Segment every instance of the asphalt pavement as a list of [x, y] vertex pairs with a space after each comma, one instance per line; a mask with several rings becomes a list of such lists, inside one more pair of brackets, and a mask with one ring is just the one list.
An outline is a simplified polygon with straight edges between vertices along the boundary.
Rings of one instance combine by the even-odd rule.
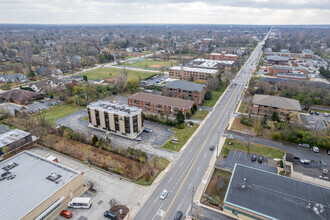
[[[248, 60], [237, 75], [233, 81], [234, 83], [230, 86], [231, 90], [226, 90], [221, 99], [214, 108], [195, 135], [182, 154], [172, 167], [166, 174], [153, 193], [139, 211], [133, 218], [138, 220], [142, 219], [146, 220], [151, 219], [173, 219], [177, 211], [180, 210], [186, 215], [190, 215], [190, 208], [193, 203], [192, 199], [195, 191], [201, 182], [206, 182], [203, 178], [204, 173], [208, 167], [211, 158], [215, 151], [210, 151], [208, 146], [217, 144], [220, 136], [222, 135], [229, 120], [230, 115], [232, 114], [243, 92], [244, 88], [250, 77], [258, 61], [264, 40], [256, 48]], [[166, 199], [162, 200], [158, 197], [165, 188], [169, 193]]]

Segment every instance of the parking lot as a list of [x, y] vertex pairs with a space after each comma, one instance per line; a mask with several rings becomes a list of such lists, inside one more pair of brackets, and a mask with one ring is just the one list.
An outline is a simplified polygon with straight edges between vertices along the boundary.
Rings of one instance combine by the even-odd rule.
[[24, 111], [28, 113], [35, 113], [41, 111], [39, 110], [43, 110], [47, 109], [52, 106], [61, 103], [61, 101], [51, 99], [49, 100], [42, 100], [42, 102], [36, 102], [32, 104], [27, 105], [25, 110]]
[[88, 127], [89, 122], [81, 119], [88, 115], [86, 110], [81, 110], [64, 118], [57, 120], [56, 123], [69, 127], [74, 130], [84, 133], [88, 137], [95, 135], [105, 138], [108, 137], [111, 139], [113, 148], [120, 147], [126, 148], [130, 146], [136, 149], [140, 149], [148, 153], [149, 158], [156, 155], [175, 161], [178, 157], [180, 153], [165, 150], [157, 147], [162, 145], [175, 133], [172, 131], [170, 131], [171, 127], [148, 121], [144, 120], [144, 127], [149, 129], [153, 132], [149, 133], [142, 132], [139, 136], [143, 139], [140, 141], [133, 140], [113, 134], [108, 134], [104, 131], [93, 128]]
[[329, 123], [330, 117], [325, 117], [323, 113], [318, 114], [320, 115], [311, 114], [313, 115], [301, 113], [300, 116], [302, 122], [305, 123], [307, 128], [321, 130], [330, 125], [330, 121]]
[[147, 80], [145, 80], [146, 82], [146, 84], [141, 84], [141, 86], [150, 86], [164, 81], [164, 80], [168, 78], [168, 73], [164, 73], [164, 75], [160, 76], [154, 76]]
[[[268, 161], [268, 158], [264, 157], [262, 163], [259, 163], [258, 160], [256, 161], [251, 161], [251, 155], [253, 154], [247, 154], [249, 153], [235, 150], [230, 150], [227, 157], [224, 159], [217, 159], [216, 165], [218, 165], [221, 167], [228, 169], [233, 170], [235, 163], [237, 163], [248, 166], [256, 168], [275, 173], [277, 173], [277, 167], [270, 164], [270, 161]], [[258, 158], [259, 155], [257, 155], [257, 159]]]
[[[73, 213], [72, 219], [77, 220], [92, 220], [96, 219], [99, 220], [106, 219], [103, 215], [104, 212], [110, 208], [109, 201], [112, 199], [116, 199], [121, 204], [125, 205], [130, 208], [133, 215], [143, 204], [153, 191], [155, 185], [147, 187], [140, 186], [130, 182], [125, 181], [101, 171], [87, 166], [78, 161], [57, 152], [42, 148], [34, 148], [29, 150], [30, 151], [41, 156], [45, 156], [50, 154], [58, 158], [59, 163], [81, 172], [84, 172], [83, 180], [86, 184], [91, 179], [95, 184], [94, 188], [98, 191], [94, 193], [89, 191], [82, 195], [82, 197], [90, 197], [92, 200], [92, 207], [89, 209], [77, 209], [69, 208], [68, 210]], [[59, 216], [55, 219], [62, 220], [66, 218]]]
[[330, 173], [326, 174], [323, 174], [323, 169], [328, 169], [326, 170], [330, 171], [330, 164], [327, 164], [327, 162], [323, 160], [312, 160], [311, 159], [310, 164], [302, 164], [300, 161], [300, 159], [296, 158], [293, 164], [294, 164], [293, 168], [294, 170], [308, 176], [318, 178], [322, 177], [320, 178], [324, 179], [324, 177], [328, 177], [330, 180]]

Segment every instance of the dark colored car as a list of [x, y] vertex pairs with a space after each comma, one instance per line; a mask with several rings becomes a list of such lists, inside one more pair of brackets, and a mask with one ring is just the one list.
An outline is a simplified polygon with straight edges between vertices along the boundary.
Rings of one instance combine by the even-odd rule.
[[209, 149], [211, 150], [209, 151], [213, 151], [215, 147], [214, 145], [211, 145]]
[[70, 219], [72, 217], [72, 213], [66, 210], [62, 210], [60, 214], [62, 216], [68, 219]]
[[251, 161], [256, 161], [257, 157], [255, 154], [252, 154], [251, 157]]
[[114, 213], [109, 211], [105, 211], [104, 214], [104, 216], [112, 220], [117, 220], [118, 218], [118, 216]]
[[309, 114], [312, 115], [313, 115], [314, 112], [311, 110], [309, 110]]
[[44, 100], [41, 100], [38, 102], [43, 103], [44, 103]]
[[319, 115], [319, 112], [315, 112], [315, 115]]
[[181, 219], [183, 214], [182, 211], [178, 210], [174, 219], [175, 220], [180, 220]]
[[150, 129], [146, 128], [143, 130], [143, 132], [148, 133], [152, 132], [151, 131]]
[[258, 157], [258, 162], [261, 163], [262, 163], [263, 159], [263, 157], [261, 156]]

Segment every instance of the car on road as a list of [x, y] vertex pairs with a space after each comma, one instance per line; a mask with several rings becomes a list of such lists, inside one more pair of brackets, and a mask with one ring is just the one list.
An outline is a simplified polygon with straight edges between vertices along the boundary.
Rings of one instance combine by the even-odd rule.
[[255, 154], [252, 154], [251, 157], [251, 161], [256, 161], [257, 157]]
[[263, 162], [263, 157], [261, 156], [258, 157], [258, 162], [261, 163]]
[[319, 153], [319, 148], [317, 146], [313, 146], [313, 150], [315, 153]]
[[118, 216], [114, 213], [109, 211], [105, 211], [104, 214], [105, 217], [110, 219], [113, 220], [117, 220], [118, 218]]
[[146, 133], [151, 133], [152, 131], [148, 128], [146, 128], [142, 131]]
[[141, 137], [135, 137], [134, 140], [139, 141], [143, 140], [142, 139]]
[[166, 190], [165, 190], [161, 193], [160, 198], [160, 199], [164, 200], [167, 196], [168, 195], [168, 191]]
[[211, 145], [209, 149], [211, 151], [213, 151], [215, 147], [214, 145]]
[[174, 220], [180, 220], [181, 219], [183, 214], [182, 211], [178, 210], [175, 216]]
[[66, 210], [62, 210], [60, 214], [62, 216], [68, 219], [70, 219], [72, 217], [72, 213]]
[[299, 147], [310, 148], [310, 145], [305, 143], [302, 143], [298, 144]]
[[310, 164], [310, 160], [304, 159], [300, 159], [300, 162], [303, 164]]
[[232, 91], [230, 90], [232, 89], [228, 88], [228, 92]]

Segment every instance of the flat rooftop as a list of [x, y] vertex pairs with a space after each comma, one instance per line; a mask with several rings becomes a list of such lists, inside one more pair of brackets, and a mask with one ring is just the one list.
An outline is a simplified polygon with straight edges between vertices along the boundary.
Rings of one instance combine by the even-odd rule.
[[0, 134], [0, 148], [4, 147], [16, 141], [26, 137], [30, 135], [30, 133], [19, 129], [13, 129], [15, 130], [11, 130], [2, 134]]
[[173, 66], [175, 67], [171, 67], [170, 70], [182, 70], [182, 69], [187, 72], [196, 72], [200, 73], [215, 74], [219, 71], [210, 69], [199, 68], [187, 67]]
[[140, 113], [141, 111], [142, 113], [142, 109], [136, 107], [132, 107], [127, 105], [115, 103], [108, 101], [99, 100], [99, 101], [94, 102], [89, 104], [87, 107], [87, 108], [96, 109], [100, 111], [108, 112], [111, 113], [123, 116], [132, 116]]
[[[59, 164], [51, 161], [27, 151], [25, 151], [0, 163], [0, 213], [1, 219], [12, 220], [20, 219], [65, 185], [75, 177], [80, 174], [79, 172]], [[58, 183], [46, 178], [51, 175], [51, 172], [61, 176], [56, 180]], [[8, 170], [8, 164], [14, 165]], [[4, 172], [8, 172], [4, 177], [3, 176]]]
[[270, 219], [297, 219], [301, 220], [320, 219], [330, 219], [330, 189], [311, 184], [258, 169], [239, 164], [235, 164], [231, 179], [225, 196], [224, 203], [244, 210]]

